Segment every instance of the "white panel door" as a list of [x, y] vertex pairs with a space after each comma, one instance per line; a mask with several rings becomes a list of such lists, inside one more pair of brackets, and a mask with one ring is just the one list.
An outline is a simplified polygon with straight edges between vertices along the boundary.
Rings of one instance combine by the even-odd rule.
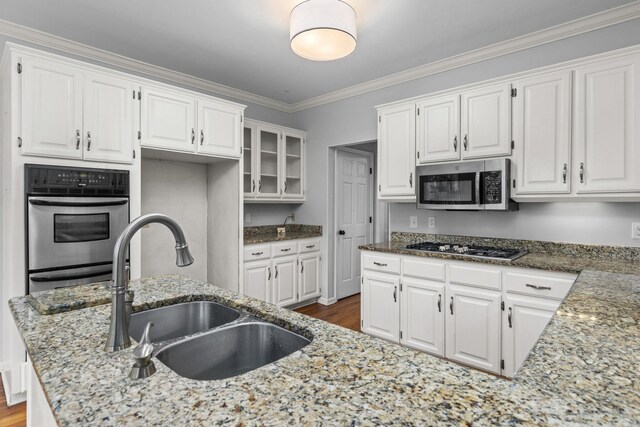
[[460, 96], [456, 94], [442, 97], [428, 99], [417, 104], [417, 164], [421, 164], [460, 159]]
[[402, 333], [401, 344], [439, 356], [444, 357], [445, 342], [444, 337], [445, 328], [444, 321], [445, 299], [444, 284], [427, 280], [414, 279], [403, 277], [401, 290], [401, 329]]
[[511, 84], [499, 84], [462, 93], [461, 106], [462, 159], [510, 155], [511, 151]]
[[502, 374], [509, 377], [513, 377], [525, 361], [561, 302], [559, 301], [507, 294], [505, 301], [505, 310], [502, 315], [503, 319], [502, 324], [503, 337], [502, 350], [502, 358], [505, 364]]
[[365, 271], [363, 275], [362, 294], [361, 305], [362, 303], [362, 332], [381, 338], [398, 343], [399, 341], [399, 294], [399, 277], [394, 275], [376, 274]]
[[198, 128], [199, 126], [197, 152], [203, 154], [240, 158], [242, 135], [242, 112], [239, 108], [207, 100], [198, 99], [197, 103], [198, 117]]
[[290, 257], [277, 258], [273, 260], [273, 282], [274, 294], [273, 303], [280, 307], [293, 304], [299, 301], [298, 296], [298, 290], [297, 279], [298, 275], [297, 266], [297, 256], [288, 256]]
[[85, 151], [84, 152], [84, 160], [127, 163], [133, 162], [133, 151], [136, 128], [134, 106], [137, 106], [137, 102], [134, 98], [136, 88], [132, 82], [103, 74], [95, 73], [87, 73], [85, 77], [84, 128]]
[[575, 152], [576, 156], [574, 167], [578, 193], [623, 192], [640, 192], [640, 55], [636, 54], [620, 59], [602, 61], [579, 68], [576, 72]]
[[243, 276], [243, 294], [247, 296], [259, 299], [266, 302], [272, 302], [271, 297], [271, 275], [272, 277], [271, 260], [262, 260], [244, 263]]
[[141, 119], [142, 129], [141, 146], [185, 152], [195, 152], [196, 128], [195, 98], [186, 94], [150, 86], [142, 87], [142, 115]]
[[501, 294], [498, 292], [463, 286], [450, 285], [447, 289], [446, 313], [446, 352], [447, 358], [494, 373], [500, 373], [500, 365], [501, 349], [500, 345], [501, 331]]
[[320, 296], [321, 290], [321, 283], [320, 279], [321, 267], [320, 265], [321, 261], [320, 252], [316, 253], [301, 255], [299, 259], [300, 265], [299, 288], [299, 300], [301, 301]]
[[21, 130], [22, 146], [22, 154], [75, 159], [82, 159], [82, 151], [83, 73], [76, 68], [34, 58], [24, 57], [22, 61], [22, 126]]
[[335, 263], [336, 267], [337, 291], [337, 298], [340, 299], [358, 293], [360, 289], [360, 264], [361, 258], [358, 246], [371, 242], [371, 229], [369, 221], [371, 193], [369, 175], [369, 157], [349, 152], [338, 151], [336, 159], [337, 163], [336, 195], [337, 227], [337, 246]]
[[415, 198], [414, 180], [415, 168], [415, 136], [416, 132], [415, 125], [415, 104], [409, 104], [385, 109], [379, 111], [378, 138], [378, 169], [379, 189], [378, 196], [382, 198], [387, 196], [394, 197]]
[[514, 87], [517, 91], [517, 96], [514, 101], [514, 137], [517, 154], [517, 175], [516, 194], [570, 193], [570, 186], [571, 112], [571, 71], [566, 70], [520, 80], [514, 83]]

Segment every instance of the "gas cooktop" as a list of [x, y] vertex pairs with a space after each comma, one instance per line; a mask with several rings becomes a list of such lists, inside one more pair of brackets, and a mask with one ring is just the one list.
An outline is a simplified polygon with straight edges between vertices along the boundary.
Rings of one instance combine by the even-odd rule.
[[489, 259], [507, 260], [512, 261], [527, 254], [527, 251], [523, 249], [518, 249], [498, 248], [482, 246], [470, 246], [456, 245], [434, 242], [423, 242], [406, 246], [407, 249], [423, 251], [433, 253], [442, 253]]

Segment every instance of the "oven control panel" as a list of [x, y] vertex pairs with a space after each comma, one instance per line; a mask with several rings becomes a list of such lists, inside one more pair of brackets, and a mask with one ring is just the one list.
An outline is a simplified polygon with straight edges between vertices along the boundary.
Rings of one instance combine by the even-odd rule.
[[129, 172], [121, 170], [99, 169], [80, 168], [34, 165], [25, 165], [25, 186], [27, 194], [34, 195], [75, 195], [98, 196], [129, 195]]

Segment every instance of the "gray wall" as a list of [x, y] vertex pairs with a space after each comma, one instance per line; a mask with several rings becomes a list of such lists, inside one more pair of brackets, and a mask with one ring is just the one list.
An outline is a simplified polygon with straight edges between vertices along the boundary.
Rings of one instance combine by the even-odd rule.
[[[376, 105], [494, 78], [633, 45], [640, 43], [640, 19], [621, 24], [512, 54], [368, 93], [295, 113], [294, 126], [307, 131], [307, 157], [314, 160], [307, 163], [307, 202], [296, 210], [298, 222], [320, 224], [326, 226], [329, 222], [329, 213], [326, 207], [329, 194], [329, 147], [373, 140], [377, 138]], [[563, 218], [556, 215], [553, 204], [543, 204], [536, 207], [526, 207], [513, 216], [526, 218], [531, 212], [543, 215], [545, 222], [537, 222], [525, 234], [531, 238], [583, 242], [602, 243], [602, 236], [580, 227], [563, 228]], [[630, 236], [629, 216], [634, 209], [640, 221], [640, 204], [636, 203], [621, 207], [608, 207], [606, 217], [594, 215], [589, 222], [591, 229], [627, 229]], [[503, 220], [499, 217], [489, 217], [481, 222], [483, 231], [476, 233], [488, 236], [499, 235], [502, 231]], [[464, 233], [464, 229], [453, 226], [445, 228], [452, 233]], [[399, 209], [402, 215], [407, 216], [412, 208], [394, 207], [394, 211]], [[625, 242], [622, 230], [612, 243]], [[552, 230], [562, 230], [562, 234], [549, 234], [550, 225]], [[333, 283], [329, 283], [328, 297], [332, 297]], [[575, 207], [573, 212], [582, 213], [582, 209]], [[408, 218], [397, 221], [403, 223], [408, 222]]]

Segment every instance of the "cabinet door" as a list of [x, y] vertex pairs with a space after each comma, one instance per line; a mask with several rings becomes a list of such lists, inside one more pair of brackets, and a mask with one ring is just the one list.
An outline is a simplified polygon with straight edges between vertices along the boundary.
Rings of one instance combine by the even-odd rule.
[[276, 127], [261, 125], [257, 125], [258, 151], [256, 154], [258, 181], [258, 189], [257, 197], [262, 198], [281, 198], [281, 165], [280, 154], [281, 146], [280, 142], [281, 136], [281, 131]]
[[257, 193], [256, 162], [256, 156], [255, 156], [257, 144], [256, 137], [256, 127], [254, 124], [245, 122], [243, 129], [243, 154], [244, 158], [243, 167], [243, 177], [244, 199], [253, 199]]
[[288, 199], [303, 199], [305, 195], [304, 186], [304, 146], [305, 138], [303, 134], [286, 131], [283, 134], [283, 159], [282, 163], [283, 189], [283, 198]]
[[415, 179], [415, 104], [410, 104], [384, 109], [379, 111], [378, 138], [378, 178], [379, 182], [378, 197], [383, 198], [387, 197], [394, 198], [400, 197], [406, 199], [415, 198], [415, 191], [414, 187]]
[[403, 277], [401, 289], [401, 328], [402, 334], [401, 343], [410, 347], [444, 357], [444, 317], [445, 301], [444, 284], [427, 280], [413, 279]]
[[571, 71], [563, 71], [516, 81], [513, 86], [517, 91], [517, 96], [514, 101], [514, 137], [517, 154], [517, 177], [516, 193], [524, 194], [569, 193], [570, 162], [571, 86]]
[[576, 72], [575, 154], [574, 173], [576, 180], [578, 193], [625, 192], [640, 192], [640, 112], [640, 54], [619, 59], [602, 61], [579, 68]]
[[511, 151], [511, 84], [499, 84], [462, 93], [461, 111], [462, 159], [510, 155]]
[[135, 87], [132, 82], [107, 75], [95, 73], [87, 73], [85, 79], [84, 126], [84, 135], [85, 143], [84, 160], [129, 163], [133, 162], [133, 147], [136, 129], [134, 107], [137, 102], [134, 98]]
[[561, 302], [551, 300], [507, 294], [505, 298], [505, 310], [503, 314], [502, 329], [503, 333], [502, 356], [504, 363], [504, 368], [502, 374], [508, 377], [513, 377], [525, 361]]
[[242, 112], [239, 108], [207, 100], [198, 100], [197, 106], [198, 110], [198, 124], [199, 130], [198, 135], [199, 141], [197, 149], [198, 153], [211, 155], [215, 155], [239, 158], [240, 154], [242, 137]]
[[142, 115], [141, 119], [142, 129], [142, 135], [141, 146], [146, 147], [164, 149], [172, 151], [195, 152], [196, 130], [195, 99], [189, 95], [149, 86], [142, 88]]
[[362, 296], [362, 332], [381, 338], [398, 343], [399, 341], [399, 304], [398, 300], [399, 284], [399, 276], [392, 275], [374, 274], [366, 271], [363, 273]]
[[418, 113], [417, 120], [417, 163], [421, 164], [460, 159], [460, 140], [459, 136], [460, 126], [460, 108], [459, 95], [453, 95], [425, 100], [417, 104]]
[[258, 261], [248, 262], [244, 264], [243, 279], [243, 294], [247, 296], [259, 299], [266, 302], [271, 302], [271, 281], [272, 277], [271, 260], [264, 260], [262, 261]]
[[280, 307], [292, 304], [298, 302], [297, 271], [297, 256], [289, 257], [278, 258], [273, 260], [273, 274], [274, 294], [273, 303]]
[[319, 296], [321, 292], [320, 287], [321, 283], [320, 279], [321, 269], [320, 265], [321, 262], [320, 253], [311, 253], [300, 256], [300, 270], [299, 293], [299, 300], [301, 301]]
[[22, 128], [21, 132], [22, 144], [22, 154], [52, 157], [76, 159], [82, 158], [82, 145], [81, 136], [82, 132], [83, 74], [74, 67], [70, 67], [53, 62], [28, 57], [24, 57], [22, 61]]
[[500, 373], [500, 361], [501, 353], [500, 349], [501, 327], [501, 294], [498, 292], [463, 286], [450, 285], [447, 289], [446, 313], [446, 352], [447, 358], [494, 373]]

